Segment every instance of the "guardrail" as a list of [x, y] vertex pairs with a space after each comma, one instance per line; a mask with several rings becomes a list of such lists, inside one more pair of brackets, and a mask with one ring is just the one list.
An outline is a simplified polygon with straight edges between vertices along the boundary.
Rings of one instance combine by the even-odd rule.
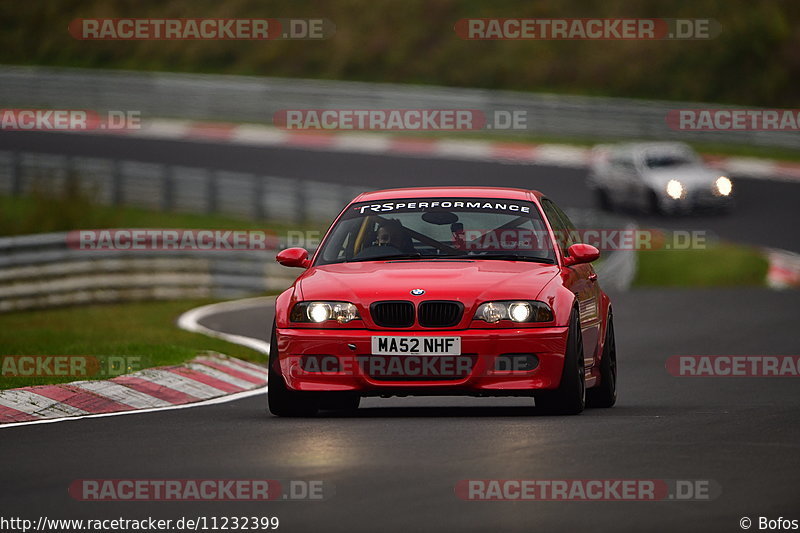
[[233, 298], [286, 289], [294, 280], [300, 271], [280, 266], [274, 260], [275, 250], [231, 251], [181, 250], [169, 251], [84, 250], [69, 248], [68, 233], [48, 233], [15, 237], [0, 238], [0, 312], [90, 303], [141, 300], [192, 298]]
[[0, 151], [0, 194], [15, 195], [27, 194], [34, 190], [45, 191], [57, 191], [64, 190], [70, 177], [91, 200], [108, 205], [128, 205], [157, 210], [202, 213], [215, 213], [260, 220], [269, 219], [300, 223], [315, 222], [329, 222], [353, 198], [362, 192], [364, 188], [335, 183], [217, 170], [112, 159], [75, 157], [51, 154]]
[[576, 96], [427, 86], [235, 76], [31, 67], [0, 66], [0, 101], [4, 107], [79, 108], [97, 110], [135, 110], [141, 112], [143, 120], [154, 117], [263, 123], [272, 124], [274, 114], [279, 110], [313, 108], [373, 109], [425, 108], [440, 109], [446, 108], [477, 109], [492, 117], [496, 111], [518, 110], [527, 112], [528, 130], [503, 130], [504, 134], [521, 133], [595, 139], [663, 139], [705, 141], [717, 143], [768, 145], [800, 148], [800, 138], [793, 132], [704, 131], [700, 132], [670, 130], [666, 122], [667, 112], [677, 109], [724, 108], [720, 105], [708, 104]]

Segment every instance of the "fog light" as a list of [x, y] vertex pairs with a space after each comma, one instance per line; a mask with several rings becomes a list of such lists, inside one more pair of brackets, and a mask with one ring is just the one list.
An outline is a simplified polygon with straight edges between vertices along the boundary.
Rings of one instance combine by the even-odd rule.
[[495, 360], [494, 370], [500, 372], [528, 372], [537, 368], [539, 363], [538, 357], [533, 354], [505, 354], [498, 356]]

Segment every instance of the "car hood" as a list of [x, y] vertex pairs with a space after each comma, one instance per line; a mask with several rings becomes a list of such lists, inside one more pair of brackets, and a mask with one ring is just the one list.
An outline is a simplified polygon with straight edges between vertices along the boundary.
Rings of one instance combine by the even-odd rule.
[[[555, 265], [525, 262], [494, 260], [414, 260], [408, 261], [355, 262], [321, 266], [309, 269], [298, 281], [300, 293], [298, 297], [304, 300], [343, 300], [367, 305], [377, 300], [458, 300], [468, 306], [477, 301], [509, 299], [534, 299], [551, 279], [559, 273], [559, 268]], [[416, 297], [410, 294], [411, 289], [423, 289], [425, 293]]]
[[685, 187], [692, 188], [707, 187], [712, 185], [718, 177], [722, 175], [720, 172], [701, 165], [688, 165], [671, 168], [647, 170], [644, 175], [645, 179], [651, 183], [660, 187], [665, 187], [670, 180], [675, 179], [681, 182]]

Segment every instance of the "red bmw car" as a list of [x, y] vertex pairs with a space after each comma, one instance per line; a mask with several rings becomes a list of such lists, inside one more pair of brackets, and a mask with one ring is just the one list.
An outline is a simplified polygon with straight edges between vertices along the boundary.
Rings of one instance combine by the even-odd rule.
[[506, 188], [442, 187], [386, 190], [361, 194], [339, 214], [311, 259], [304, 248], [288, 248], [277, 255], [279, 264], [307, 269], [290, 288], [278, 296], [272, 332], [268, 387], [269, 410], [277, 416], [310, 416], [321, 410], [354, 410], [362, 397], [420, 395], [533, 396], [537, 411], [558, 414], [579, 414], [587, 406], [612, 407], [616, 400], [616, 356], [610, 299], [601, 289], [591, 263], [600, 256], [596, 247], [572, 241], [578, 233], [562, 210], [540, 192]]

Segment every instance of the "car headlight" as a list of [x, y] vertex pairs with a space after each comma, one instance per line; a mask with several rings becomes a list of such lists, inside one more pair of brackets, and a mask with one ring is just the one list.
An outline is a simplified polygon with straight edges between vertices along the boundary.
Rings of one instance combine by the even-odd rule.
[[666, 188], [667, 195], [676, 200], [681, 198], [684, 194], [684, 190], [683, 186], [680, 181], [673, 179], [668, 182]]
[[715, 182], [715, 186], [718, 193], [723, 196], [729, 196], [732, 191], [732, 183], [730, 179], [724, 176], [720, 176]]
[[547, 322], [553, 320], [553, 314], [552, 310], [546, 303], [538, 301], [495, 301], [481, 304], [478, 308], [473, 318], [475, 320], [483, 320], [488, 323], [496, 323], [502, 320], [510, 320], [518, 323]]
[[321, 323], [329, 320], [333, 320], [343, 324], [359, 318], [358, 310], [354, 304], [347, 302], [336, 302], [315, 301], [311, 302], [300, 302], [295, 305], [290, 315], [291, 322], [310, 323]]

